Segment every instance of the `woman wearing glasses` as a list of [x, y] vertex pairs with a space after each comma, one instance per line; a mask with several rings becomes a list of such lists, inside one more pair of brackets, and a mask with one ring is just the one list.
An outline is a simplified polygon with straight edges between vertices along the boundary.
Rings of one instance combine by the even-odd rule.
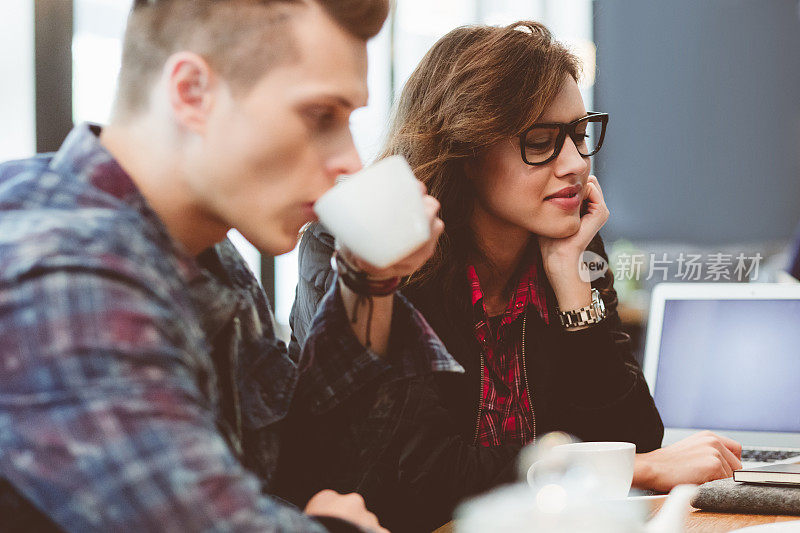
[[[591, 173], [591, 156], [602, 148], [609, 116], [585, 110], [578, 86], [580, 62], [539, 23], [523, 22], [504, 28], [477, 26], [455, 29], [436, 43], [413, 73], [402, 92], [383, 155], [402, 154], [440, 204], [445, 230], [435, 254], [422, 269], [405, 281], [401, 291], [424, 316], [465, 373], [432, 373], [430, 394], [411, 393], [390, 379], [393, 396], [381, 394], [380, 376], [362, 389], [354, 385], [354, 403], [369, 414], [344, 407], [327, 419], [321, 414], [315, 424], [333, 428], [324, 438], [334, 442], [370, 415], [391, 426], [390, 439], [375, 444], [374, 464], [384, 465], [380, 478], [423, 492], [425, 502], [440, 506], [444, 494], [450, 503], [507, 478], [519, 447], [550, 431], [561, 430], [585, 440], [629, 441], [637, 445], [637, 458], [634, 486], [666, 490], [680, 482], [700, 482], [732, 474], [737, 444], [706, 433], [659, 451], [664, 429], [626, 334], [622, 333], [611, 271], [600, 271], [600, 277], [581, 267], [585, 259], [601, 267], [608, 260], [598, 232], [609, 216], [600, 184]], [[319, 224], [306, 231], [300, 246], [300, 281], [291, 324], [297, 341], [303, 343], [318, 303], [332, 280], [329, 258], [334, 243]], [[375, 500], [384, 499], [363, 486], [340, 487], [361, 492], [388, 528]], [[391, 424], [365, 406], [380, 404], [385, 413], [402, 413]]]

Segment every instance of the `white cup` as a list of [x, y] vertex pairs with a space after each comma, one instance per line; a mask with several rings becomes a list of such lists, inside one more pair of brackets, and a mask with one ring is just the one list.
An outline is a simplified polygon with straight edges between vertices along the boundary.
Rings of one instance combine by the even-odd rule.
[[421, 189], [409, 165], [402, 156], [397, 155], [386, 158], [338, 183], [315, 203], [314, 210], [321, 221], [337, 240], [360, 258], [379, 268], [385, 268], [409, 254], [430, 238], [430, 226], [425, 211]]
[[532, 486], [537, 486], [537, 468], [542, 469], [550, 462], [568, 466], [569, 468], [582, 470], [584, 477], [588, 478], [598, 497], [605, 499], [619, 499], [627, 497], [630, 490], [633, 477], [636, 447], [634, 443], [622, 442], [579, 442], [554, 446], [546, 457], [535, 463], [528, 469], [527, 476], [528, 483]]

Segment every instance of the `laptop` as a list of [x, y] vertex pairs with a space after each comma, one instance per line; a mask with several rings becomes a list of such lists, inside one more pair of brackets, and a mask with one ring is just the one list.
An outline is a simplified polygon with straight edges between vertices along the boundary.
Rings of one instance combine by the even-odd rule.
[[645, 349], [643, 371], [665, 426], [664, 446], [670, 444], [706, 428], [743, 444], [743, 465], [748, 467], [777, 462], [800, 462], [800, 284], [663, 283], [656, 286], [652, 294]]

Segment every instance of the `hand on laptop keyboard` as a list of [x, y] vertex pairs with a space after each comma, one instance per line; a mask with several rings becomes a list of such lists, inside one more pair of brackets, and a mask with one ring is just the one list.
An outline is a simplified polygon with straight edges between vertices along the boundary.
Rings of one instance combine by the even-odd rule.
[[669, 446], [643, 454], [637, 454], [633, 484], [637, 488], [667, 492], [677, 485], [686, 483], [693, 484], [700, 484], [713, 480], [732, 476], [734, 470], [741, 468], [741, 445], [731, 439], [717, 435], [709, 431], [705, 431], [693, 435]]

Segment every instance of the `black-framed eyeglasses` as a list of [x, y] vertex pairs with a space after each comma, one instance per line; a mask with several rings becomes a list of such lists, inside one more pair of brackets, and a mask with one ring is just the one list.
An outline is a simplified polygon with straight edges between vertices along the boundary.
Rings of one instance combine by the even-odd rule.
[[580, 155], [586, 157], [594, 155], [601, 149], [609, 117], [608, 113], [590, 112], [587, 115], [569, 123], [538, 123], [531, 126], [519, 136], [522, 159], [527, 165], [542, 165], [548, 163], [558, 157], [566, 139], [567, 135], [572, 139]]

